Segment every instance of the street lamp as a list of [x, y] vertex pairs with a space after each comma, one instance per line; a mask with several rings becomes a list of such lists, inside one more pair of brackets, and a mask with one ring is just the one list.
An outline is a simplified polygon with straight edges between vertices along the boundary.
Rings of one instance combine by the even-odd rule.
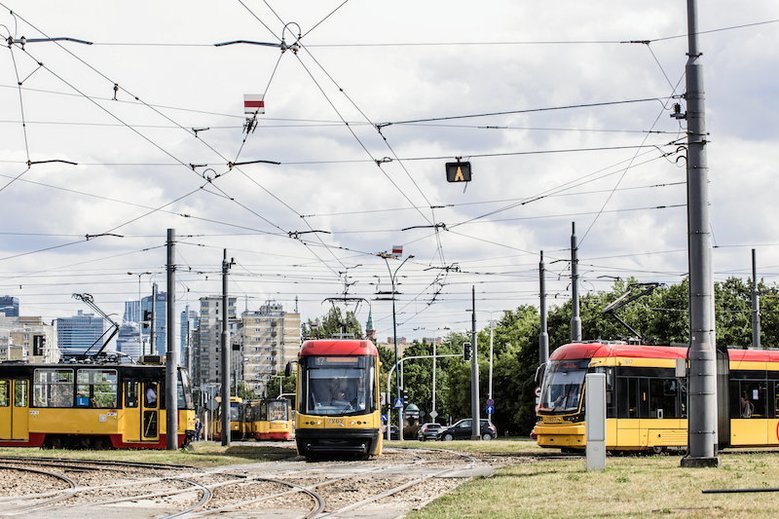
[[138, 276], [138, 317], [137, 321], [138, 325], [138, 334], [140, 353], [142, 357], [145, 353], [142, 338], [142, 322], [143, 320], [141, 296], [141, 279], [143, 275], [152, 275], [152, 272], [148, 271], [144, 272], [129, 272], [128, 270], [127, 274], [133, 276]]
[[[394, 362], [397, 369], [398, 361], [398, 356], [397, 333], [395, 296], [396, 294], [396, 276], [398, 272], [408, 260], [414, 258], [414, 255], [407, 256], [399, 266], [393, 272], [389, 265], [388, 258], [395, 257], [392, 255], [384, 252], [377, 255], [384, 259], [389, 272], [392, 290], [392, 304], [393, 326]], [[396, 382], [397, 398], [401, 405], [398, 409], [398, 418], [399, 440], [403, 441], [403, 404], [400, 400], [401, 396], [400, 391], [400, 370], [396, 369]], [[388, 419], [388, 431], [390, 430], [391, 420]], [[388, 418], [391, 416], [391, 410], [388, 414]]]

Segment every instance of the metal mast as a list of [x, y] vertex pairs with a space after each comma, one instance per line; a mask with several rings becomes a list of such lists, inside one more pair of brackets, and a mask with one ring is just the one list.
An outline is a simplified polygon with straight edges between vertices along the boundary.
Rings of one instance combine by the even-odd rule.
[[706, 156], [707, 135], [705, 125], [705, 115], [702, 56], [698, 48], [697, 0], [687, 0], [688, 28], [688, 57], [685, 69], [686, 75], [686, 88], [688, 139], [687, 177], [689, 284], [690, 318], [688, 455], [681, 460], [681, 467], [710, 467], [717, 466], [716, 446], [718, 441], [716, 374], [716, 346], [715, 342], [713, 282], [711, 263], [711, 244], [708, 205], [708, 170]]
[[545, 265], [544, 263], [543, 250], [540, 254], [539, 271], [539, 281], [540, 297], [539, 301], [540, 319], [539, 348], [539, 364], [544, 364], [548, 361], [549, 353], [549, 339], [547, 325], [546, 289], [545, 286]]
[[478, 359], [478, 354], [476, 330], [476, 314], [475, 291], [475, 284], [472, 288], [472, 324], [471, 337], [472, 345], [471, 368], [471, 400], [472, 422], [472, 432], [471, 439], [476, 440], [481, 439], [479, 399], [479, 382]]
[[756, 258], [756, 250], [752, 248], [752, 330], [752, 347], [758, 350], [761, 346], [760, 335], [761, 328], [760, 317], [760, 308], [758, 288]]
[[571, 342], [581, 342], [582, 336], [579, 299], [578, 286], [578, 251], [577, 238], [575, 232], [575, 222], [572, 222], [571, 249], [571, 283], [572, 305], [572, 315], [570, 325], [570, 329]]
[[176, 450], [178, 446], [178, 403], [177, 392], [178, 370], [178, 351], [175, 339], [175, 260], [175, 229], [167, 229], [167, 341], [166, 364], [166, 444], [167, 450]]
[[231, 369], [230, 352], [231, 349], [228, 324], [228, 272], [233, 263], [232, 260], [228, 262], [226, 248], [223, 252], [222, 275], [222, 308], [221, 337], [220, 345], [221, 351], [221, 423], [222, 430], [221, 439], [221, 446], [229, 446], [231, 433], [230, 428], [230, 373]]

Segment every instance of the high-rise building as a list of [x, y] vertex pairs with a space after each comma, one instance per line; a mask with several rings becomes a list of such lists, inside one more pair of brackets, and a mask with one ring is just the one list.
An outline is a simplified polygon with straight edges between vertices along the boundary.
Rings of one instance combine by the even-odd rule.
[[199, 316], [199, 312], [195, 310], [190, 310], [188, 304], [185, 310], [181, 312], [179, 326], [180, 324], [180, 351], [179, 356], [181, 365], [188, 368], [192, 373], [193, 369], [192, 365], [194, 356], [194, 351], [193, 344], [200, 321]]
[[245, 311], [242, 315], [241, 343], [242, 349], [243, 379], [248, 388], [260, 394], [273, 394], [268, 388], [273, 376], [283, 374], [287, 362], [296, 359], [301, 343], [300, 313], [285, 312], [281, 304], [269, 302], [254, 311]]
[[[222, 296], [208, 296], [200, 298], [199, 326], [197, 332], [197, 347], [193, 349], [193, 375], [194, 385], [202, 388], [206, 384], [217, 384], [220, 380], [220, 349], [222, 318]], [[228, 328], [234, 328], [236, 319], [236, 297], [228, 297]]]
[[64, 356], [83, 354], [88, 350], [92, 353], [96, 353], [102, 345], [101, 338], [105, 330], [105, 326], [104, 319], [91, 313], [84, 313], [80, 309], [75, 316], [64, 318], [58, 318], [56, 321], [57, 343], [61, 352]]
[[57, 363], [60, 358], [60, 352], [57, 346], [57, 333], [54, 326], [45, 324], [41, 317], [10, 317], [0, 316], [0, 361], [9, 360], [27, 361], [31, 363]]
[[2, 313], [7, 317], [19, 317], [19, 300], [17, 297], [9, 296], [0, 296], [0, 313]]
[[[145, 354], [160, 355], [165, 355], [167, 351], [166, 327], [167, 323], [166, 314], [167, 293], [163, 292], [157, 292], [154, 308], [154, 321], [143, 328], [144, 343], [146, 344], [146, 350]], [[150, 295], [142, 298], [141, 303], [141, 312], [142, 316], [152, 316], [152, 301], [153, 297]], [[151, 326], [154, 326], [154, 346], [149, 346]]]
[[125, 354], [137, 360], [141, 355], [141, 342], [139, 335], [138, 324], [134, 322], [129, 322], [125, 321], [120, 327], [117, 335], [116, 344], [117, 351]]

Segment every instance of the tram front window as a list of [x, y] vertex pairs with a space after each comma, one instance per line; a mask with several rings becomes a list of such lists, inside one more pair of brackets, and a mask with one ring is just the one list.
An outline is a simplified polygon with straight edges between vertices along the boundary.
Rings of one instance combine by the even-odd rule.
[[566, 361], [551, 361], [544, 377], [539, 405], [539, 410], [554, 413], [568, 413], [577, 412], [579, 408], [584, 380], [589, 360]]
[[373, 412], [372, 406], [374, 378], [374, 369], [371, 358], [357, 357], [308, 357], [303, 365], [303, 374], [305, 401], [301, 402], [303, 408], [301, 412], [311, 415], [355, 415]]
[[272, 401], [268, 403], [268, 419], [271, 421], [287, 420], [287, 408], [286, 401]]

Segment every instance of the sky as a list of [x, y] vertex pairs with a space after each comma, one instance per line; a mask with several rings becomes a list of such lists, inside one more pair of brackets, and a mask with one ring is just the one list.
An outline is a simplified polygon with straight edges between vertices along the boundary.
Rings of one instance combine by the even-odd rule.
[[[149, 294], [154, 281], [165, 291], [166, 229], [176, 230], [176, 308], [197, 308], [199, 297], [220, 294], [223, 252], [233, 259], [228, 286], [243, 311], [273, 300], [311, 320], [328, 312], [334, 297], [362, 298], [356, 314], [364, 324], [370, 309], [380, 340], [392, 335], [392, 310], [386, 294], [395, 280], [398, 335], [410, 338], [439, 336], [470, 328], [471, 289], [475, 287], [478, 328], [519, 305], [538, 305], [538, 254], [545, 252], [549, 305], [563, 304], [570, 296], [570, 242], [573, 223], [578, 237], [582, 293], [609, 290], [615, 277], [676, 284], [687, 274], [685, 124], [671, 116], [675, 102], [684, 110], [684, 69], [687, 47], [686, 1], [562, 1], [547, 3], [500, 0], [478, 3], [456, 0], [369, 2], [362, 0], [251, 0], [138, 2], [0, 0], [0, 35], [13, 38], [0, 59], [0, 293], [20, 298], [22, 313], [50, 320], [89, 310], [71, 294], [91, 293], [99, 307], [121, 319], [124, 302]], [[772, 284], [779, 278], [778, 144], [779, 4], [769, 1], [709, 0], [698, 4], [708, 132], [709, 194], [714, 280], [751, 276], [751, 249], [756, 249], [760, 277]], [[266, 108], [252, 132], [244, 132], [243, 94], [263, 94]], [[472, 163], [471, 183], [446, 183], [444, 164], [458, 160]], [[398, 244], [404, 248], [400, 258], [380, 258]], [[64, 37], [93, 43], [34, 40]], [[271, 43], [221, 45], [236, 40]]]

